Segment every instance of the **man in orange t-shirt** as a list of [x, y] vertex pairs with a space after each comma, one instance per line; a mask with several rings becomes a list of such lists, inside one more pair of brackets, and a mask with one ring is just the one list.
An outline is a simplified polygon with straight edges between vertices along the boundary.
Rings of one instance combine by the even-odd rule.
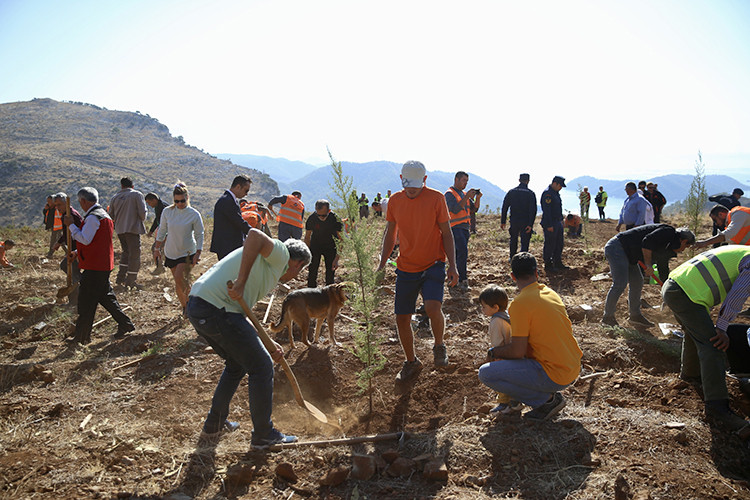
[[444, 195], [440, 192], [425, 186], [426, 170], [422, 162], [410, 161], [403, 165], [401, 175], [403, 190], [390, 197], [386, 217], [387, 223], [378, 271], [384, 270], [394, 246], [397, 227], [400, 243], [396, 274], [395, 310], [398, 334], [406, 359], [402, 368], [396, 378], [396, 382], [405, 382], [417, 376], [422, 368], [422, 364], [415, 354], [413, 333], [411, 327], [411, 316], [415, 312], [416, 300], [421, 292], [424, 301], [425, 311], [429, 318], [435, 343], [433, 350], [435, 367], [448, 365], [447, 349], [443, 341], [445, 321], [442, 311], [443, 292], [446, 275], [445, 265], [446, 255], [448, 260], [447, 275], [449, 286], [455, 286], [458, 280], [453, 235], [449, 224], [450, 219]]

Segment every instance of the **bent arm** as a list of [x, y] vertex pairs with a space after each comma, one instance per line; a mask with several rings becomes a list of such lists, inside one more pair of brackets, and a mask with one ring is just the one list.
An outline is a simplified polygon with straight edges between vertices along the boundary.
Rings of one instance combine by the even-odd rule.
[[512, 336], [510, 343], [502, 346], [494, 347], [492, 350], [493, 357], [501, 359], [520, 359], [526, 356], [528, 345], [528, 337]]

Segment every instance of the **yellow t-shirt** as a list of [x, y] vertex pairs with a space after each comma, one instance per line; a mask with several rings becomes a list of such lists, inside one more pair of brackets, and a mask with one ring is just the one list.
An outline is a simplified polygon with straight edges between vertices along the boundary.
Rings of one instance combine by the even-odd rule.
[[519, 294], [510, 304], [509, 312], [513, 337], [528, 337], [528, 346], [526, 357], [538, 361], [552, 381], [563, 386], [572, 383], [580, 373], [580, 363], [582, 352], [572, 334], [572, 325], [560, 296], [545, 285], [535, 282], [524, 287]]

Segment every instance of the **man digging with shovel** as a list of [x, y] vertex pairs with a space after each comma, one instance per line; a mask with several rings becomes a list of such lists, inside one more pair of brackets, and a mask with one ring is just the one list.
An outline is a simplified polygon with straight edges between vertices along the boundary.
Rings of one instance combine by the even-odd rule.
[[[311, 252], [301, 240], [289, 239], [284, 242], [270, 238], [258, 229], [251, 229], [242, 247], [234, 250], [207, 271], [193, 284], [187, 306], [187, 316], [198, 334], [208, 342], [217, 354], [225, 360], [225, 367], [213, 396], [211, 408], [203, 426], [203, 434], [214, 438], [223, 430], [232, 431], [239, 427], [239, 423], [227, 421], [231, 400], [244, 376], [248, 375], [249, 404], [253, 428], [251, 443], [254, 447], [265, 448], [271, 445], [295, 442], [298, 438], [286, 435], [274, 428], [271, 418], [273, 393], [273, 361], [281, 361], [283, 357], [282, 346], [271, 341], [272, 350], [265, 347], [255, 328], [246, 320], [242, 305], [252, 306], [274, 288], [279, 281], [285, 282], [293, 278], [311, 262]], [[229, 288], [228, 281], [235, 281]]]

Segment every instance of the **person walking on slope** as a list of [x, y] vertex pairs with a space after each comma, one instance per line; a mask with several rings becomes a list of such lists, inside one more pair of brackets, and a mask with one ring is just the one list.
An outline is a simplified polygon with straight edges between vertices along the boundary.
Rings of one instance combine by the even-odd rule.
[[[160, 198], [156, 193], [150, 192], [145, 195], [145, 200], [148, 206], [154, 209], [155, 217], [147, 236], [151, 238], [159, 227], [163, 210], [169, 205]], [[155, 268], [152, 274], [157, 275], [162, 274], [164, 271], [163, 258], [160, 253], [158, 257], [154, 256], [155, 262]], [[156, 240], [151, 247], [152, 255], [155, 255]]]
[[230, 187], [217, 201], [214, 207], [214, 223], [210, 251], [216, 254], [219, 261], [232, 251], [241, 247], [246, 236], [251, 227], [243, 218], [240, 210], [239, 199], [243, 198], [250, 191], [251, 179], [242, 173], [234, 178]]
[[580, 207], [580, 216], [584, 219], [582, 220], [588, 221], [589, 217], [589, 211], [591, 200], [591, 195], [588, 190], [588, 187], [583, 187], [583, 190], [579, 193]]
[[[682, 345], [680, 377], [685, 380], [700, 380], [705, 402], [705, 416], [710, 423], [736, 433], [743, 439], [750, 439], [750, 424], [729, 407], [729, 395], [726, 383], [726, 359], [725, 354], [730, 342], [727, 332], [729, 324], [741, 310], [750, 293], [750, 246], [738, 245], [727, 245], [704, 252], [678, 266], [670, 275], [662, 289], [663, 301], [672, 311], [685, 332]], [[722, 304], [715, 325], [710, 314], [711, 308]]]
[[608, 194], [604, 191], [603, 186], [599, 186], [599, 191], [596, 195], [594, 200], [597, 206], [599, 214], [599, 220], [603, 222], [605, 221], [605, 209], [607, 202]]
[[444, 194], [450, 217], [450, 225], [454, 241], [456, 257], [456, 264], [459, 277], [458, 288], [465, 291], [469, 289], [467, 274], [468, 248], [468, 241], [470, 237], [470, 202], [476, 198], [478, 190], [471, 188], [468, 192], [464, 192], [468, 182], [469, 176], [465, 171], [458, 171], [454, 177], [454, 184]]
[[114, 224], [114, 228], [120, 242], [122, 250], [115, 284], [123, 284], [127, 287], [143, 288], [137, 282], [137, 276], [140, 269], [141, 247], [140, 236], [146, 232], [144, 223], [147, 211], [144, 196], [141, 192], [134, 189], [133, 181], [127, 177], [123, 177], [120, 182], [122, 189], [111, 198], [109, 212]]
[[541, 201], [542, 215], [541, 223], [544, 233], [544, 239], [543, 256], [545, 263], [545, 272], [550, 273], [565, 270], [570, 268], [562, 263], [562, 253], [564, 242], [564, 238], [563, 233], [564, 227], [561, 198], [559, 192], [562, 188], [566, 186], [564, 177], [559, 176], [555, 176], [552, 181], [547, 190], [542, 193]]
[[[71, 282], [80, 285], [73, 288], [68, 297], [68, 305], [77, 307], [80, 290], [81, 272], [77, 260], [73, 260], [71, 264]], [[67, 196], [65, 192], [60, 192], [53, 195], [54, 204], [57, 210], [62, 213], [66, 213], [67, 209]], [[77, 210], [71, 206], [70, 209], [70, 214], [73, 219], [73, 224], [78, 227], [82, 227], [83, 223], [83, 218]], [[55, 251], [67, 243], [67, 233], [68, 229], [66, 225], [63, 225], [63, 230], [61, 235], [54, 248]], [[59, 267], [61, 271], [67, 273], [68, 262], [67, 251], [66, 255], [60, 262]], [[77, 248], [77, 241], [71, 237], [71, 251]]]
[[519, 185], [507, 192], [502, 204], [501, 217], [501, 229], [505, 231], [508, 209], [510, 209], [509, 246], [509, 260], [517, 253], [519, 236], [521, 241], [521, 252], [528, 252], [529, 246], [537, 211], [537, 201], [535, 193], [527, 187], [531, 176], [527, 173], [522, 173], [519, 177]]
[[[48, 252], [46, 256], [47, 259], [51, 259], [56, 249], [56, 244], [58, 241], [63, 230], [63, 224], [62, 220], [63, 214], [56, 208], [53, 195], [48, 195], [46, 203], [43, 212], [45, 225], [45, 229], [51, 231]], [[63, 246], [66, 253], [67, 253], [67, 247]]]
[[[278, 196], [269, 201], [267, 207], [274, 215], [278, 220], [278, 238], [283, 242], [290, 238], [301, 239], [304, 225], [303, 223], [305, 206], [301, 200], [302, 194], [298, 191], [294, 191], [289, 195]], [[278, 216], [273, 209], [274, 204], [281, 204]]]
[[203, 245], [204, 233], [204, 227], [201, 215], [197, 210], [190, 206], [188, 189], [184, 183], [178, 182], [173, 189], [173, 204], [166, 208], [162, 214], [162, 220], [157, 233], [155, 251], [155, 258], [163, 256], [165, 266], [171, 270], [175, 283], [175, 291], [181, 305], [181, 310], [184, 315], [190, 290], [190, 271], [200, 260]]
[[314, 213], [310, 215], [306, 222], [306, 228], [304, 242], [311, 249], [312, 258], [308, 270], [307, 287], [312, 288], [317, 287], [317, 278], [321, 257], [325, 259], [325, 285], [334, 284], [334, 273], [338, 267], [339, 257], [337, 250], [336, 240], [341, 240], [342, 223], [334, 212], [330, 210], [330, 204], [328, 200], [322, 199], [316, 202]]
[[69, 252], [69, 258], [78, 260], [79, 267], [82, 271], [78, 304], [78, 316], [75, 327], [73, 340], [81, 344], [88, 344], [91, 340], [91, 333], [97, 305], [101, 304], [119, 325], [114, 338], [118, 339], [135, 330], [135, 326], [129, 317], [122, 311], [109, 281], [110, 274], [114, 267], [114, 254], [112, 238], [114, 229], [113, 221], [107, 213], [98, 203], [99, 198], [97, 190], [91, 187], [83, 187], [77, 194], [79, 204], [84, 213], [82, 226], [78, 227], [74, 222], [74, 217], [65, 215], [64, 222], [77, 244], [77, 249]]
[[390, 197], [386, 220], [387, 224], [383, 241], [378, 272], [384, 269], [394, 247], [397, 227], [400, 241], [400, 249], [397, 261], [395, 303], [394, 307], [399, 338], [406, 360], [396, 378], [397, 383], [407, 382], [418, 375], [424, 367], [415, 353], [414, 337], [411, 325], [411, 317], [414, 312], [418, 295], [422, 294], [425, 310], [429, 318], [434, 340], [433, 354], [435, 367], [448, 365], [447, 349], [444, 342], [445, 319], [442, 312], [442, 303], [446, 276], [445, 263], [447, 257], [448, 263], [447, 277], [449, 286], [455, 286], [458, 280], [453, 235], [449, 223], [450, 219], [444, 195], [438, 191], [424, 186], [427, 177], [425, 166], [419, 161], [409, 161], [402, 166], [401, 177], [403, 189]]

